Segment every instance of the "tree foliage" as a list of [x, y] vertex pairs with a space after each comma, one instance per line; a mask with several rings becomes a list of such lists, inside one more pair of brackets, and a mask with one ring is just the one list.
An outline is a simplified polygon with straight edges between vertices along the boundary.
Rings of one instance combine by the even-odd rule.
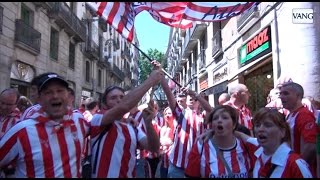
[[[141, 54], [138, 65], [139, 65], [140, 72], [139, 73], [139, 82], [140, 84], [147, 79], [152, 70], [152, 66], [151, 63], [148, 58]], [[156, 60], [162, 64], [163, 69], [166, 69], [167, 64], [164, 53], [161, 52], [156, 49], [148, 49], [148, 52], [146, 53], [150, 59], [155, 60]]]

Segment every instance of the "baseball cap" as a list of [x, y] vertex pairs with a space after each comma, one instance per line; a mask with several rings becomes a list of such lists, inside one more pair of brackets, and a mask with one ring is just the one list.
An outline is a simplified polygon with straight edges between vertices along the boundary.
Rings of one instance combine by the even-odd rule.
[[52, 74], [48, 74], [40, 78], [38, 82], [38, 92], [41, 92], [43, 89], [48, 83], [49, 82], [53, 80], [60, 81], [67, 89], [69, 85], [67, 81], [62, 77], [55, 73], [50, 73]]

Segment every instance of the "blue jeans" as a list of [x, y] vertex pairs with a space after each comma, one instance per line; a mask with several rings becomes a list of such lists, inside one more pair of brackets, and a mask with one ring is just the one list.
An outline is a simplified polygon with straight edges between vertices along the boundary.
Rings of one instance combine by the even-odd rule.
[[137, 159], [136, 162], [136, 178], [145, 178], [145, 162], [146, 160], [142, 158], [143, 159]]
[[184, 168], [180, 168], [175, 166], [170, 162], [169, 164], [168, 173], [167, 177], [170, 178], [185, 178], [184, 172]]
[[160, 168], [160, 178], [168, 178], [168, 168], [163, 167], [163, 165], [161, 165]]

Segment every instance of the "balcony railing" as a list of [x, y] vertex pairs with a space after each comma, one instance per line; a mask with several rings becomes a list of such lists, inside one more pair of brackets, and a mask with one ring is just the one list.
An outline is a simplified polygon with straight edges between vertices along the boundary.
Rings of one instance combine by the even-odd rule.
[[41, 33], [32, 27], [25, 23], [20, 19], [16, 19], [15, 26], [16, 30], [15, 31], [15, 40], [18, 46], [27, 50], [34, 54], [38, 54], [40, 53], [41, 37]]
[[239, 30], [243, 28], [247, 23], [249, 21], [253, 18], [258, 16], [259, 15], [258, 12], [258, 8], [257, 6], [253, 8], [252, 8], [248, 11], [244, 13], [241, 14], [237, 20], [237, 29]]
[[68, 5], [64, 2], [55, 2], [54, 7], [49, 11], [48, 15], [50, 18], [54, 18], [56, 23], [60, 26], [64, 28], [66, 33], [67, 33], [71, 36], [73, 36], [76, 41], [81, 42], [85, 42], [86, 38], [86, 27], [84, 23], [71, 11]]
[[32, 2], [34, 3], [36, 7], [42, 7], [48, 10], [49, 10], [54, 7], [55, 3], [56, 2]]
[[215, 34], [212, 39], [212, 57], [216, 57], [217, 54], [222, 51], [221, 36], [221, 31], [219, 30], [215, 32]]
[[123, 81], [125, 77], [124, 73], [120, 70], [116, 64], [113, 64], [113, 69], [112, 70], [115, 75], [120, 79]]
[[100, 58], [100, 50], [99, 45], [97, 45], [90, 37], [86, 43], [86, 54], [89, 58], [98, 59]]

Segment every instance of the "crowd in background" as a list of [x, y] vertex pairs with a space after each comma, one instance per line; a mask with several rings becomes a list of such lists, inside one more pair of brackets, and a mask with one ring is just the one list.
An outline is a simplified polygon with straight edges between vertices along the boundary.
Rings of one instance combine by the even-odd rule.
[[[78, 108], [73, 107], [75, 99], [74, 91], [69, 87], [67, 81], [55, 73], [50, 72], [41, 74], [33, 79], [31, 83], [32, 94], [29, 99], [13, 88], [4, 89], [0, 95], [0, 177], [85, 177], [152, 178], [156, 177], [167, 178], [201, 177], [222, 178], [258, 178], [262, 177], [293, 178], [320, 177], [319, 163], [320, 153], [319, 143], [320, 106], [318, 101], [304, 96], [303, 87], [289, 78], [280, 78], [276, 87], [271, 90], [265, 105], [253, 115], [246, 105], [250, 98], [250, 93], [246, 85], [240, 83], [228, 85], [228, 93], [221, 94], [218, 106], [212, 107], [202, 94], [183, 87], [178, 95], [173, 94], [161, 70], [161, 65], [153, 60], [154, 69], [146, 81], [139, 86], [127, 92], [119, 86], [111, 86], [106, 88], [101, 100], [92, 98], [82, 99]], [[168, 106], [161, 110], [156, 101], [151, 98], [147, 104], [138, 105], [140, 101], [147, 92], [152, 97], [153, 87], [160, 84], [168, 99]]]

